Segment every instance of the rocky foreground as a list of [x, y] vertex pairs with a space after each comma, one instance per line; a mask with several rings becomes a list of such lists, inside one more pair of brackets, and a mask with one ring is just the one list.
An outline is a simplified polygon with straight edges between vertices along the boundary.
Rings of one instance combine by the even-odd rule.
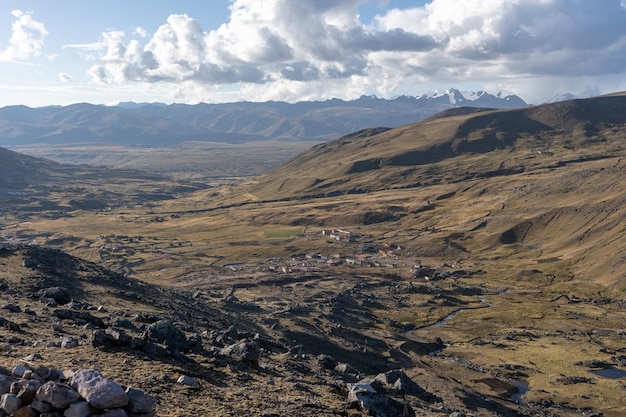
[[[287, 301], [261, 305], [245, 301], [245, 287], [236, 288], [227, 283], [210, 291], [191, 292], [161, 288], [124, 277], [55, 250], [30, 246], [0, 248], [0, 336], [2, 352], [0, 372], [1, 414], [20, 416], [190, 416], [194, 415], [327, 416], [522, 416], [591, 415], [591, 410], [570, 410], [549, 402], [526, 404], [510, 374], [496, 375], [469, 362], [441, 358], [437, 355], [445, 346], [442, 341], [407, 336], [404, 332], [371, 331], [375, 318], [362, 307], [384, 302], [379, 293], [398, 290], [400, 282], [391, 277], [374, 278], [366, 285], [361, 278], [343, 278], [343, 289], [333, 292], [331, 282], [316, 276], [320, 293], [305, 304]], [[270, 288], [288, 293], [288, 282], [299, 282], [306, 290], [312, 286], [306, 277], [287, 277]], [[400, 325], [388, 320], [379, 324], [392, 327]], [[524, 373], [511, 365], [511, 372]], [[437, 299], [452, 300], [439, 295]]]

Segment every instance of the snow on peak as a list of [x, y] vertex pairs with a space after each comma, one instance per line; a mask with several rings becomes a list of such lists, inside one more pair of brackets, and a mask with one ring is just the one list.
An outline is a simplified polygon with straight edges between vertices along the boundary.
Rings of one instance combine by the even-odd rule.
[[515, 107], [522, 107], [527, 105], [521, 98], [514, 94], [507, 91], [502, 90], [492, 93], [483, 90], [477, 91], [461, 91], [455, 88], [451, 88], [446, 90], [437, 90], [424, 94], [420, 97], [416, 97], [419, 101], [437, 103], [441, 105], [449, 105], [453, 107], [484, 107], [488, 108]]

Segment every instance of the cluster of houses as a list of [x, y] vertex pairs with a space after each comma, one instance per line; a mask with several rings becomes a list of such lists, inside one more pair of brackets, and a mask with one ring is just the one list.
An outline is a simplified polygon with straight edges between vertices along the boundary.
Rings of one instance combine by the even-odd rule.
[[134, 243], [136, 238], [120, 235], [97, 235], [97, 244], [99, 256], [101, 260], [105, 260], [135, 254], [135, 249], [129, 244]]
[[[376, 268], [404, 268], [416, 276], [424, 277], [429, 269], [421, 265], [415, 264], [413, 268], [408, 268], [407, 261], [401, 258], [403, 247], [392, 243], [375, 243], [371, 240], [371, 236], [356, 233], [343, 229], [329, 229], [321, 231], [321, 234], [331, 240], [343, 243], [355, 243], [354, 252], [339, 254], [326, 254], [322, 252], [315, 252], [295, 254], [286, 259], [280, 258], [271, 258], [262, 264], [257, 266], [257, 271], [283, 273], [315, 272], [340, 266], [351, 267]], [[241, 269], [243, 265], [236, 266], [228, 265], [229, 269]]]

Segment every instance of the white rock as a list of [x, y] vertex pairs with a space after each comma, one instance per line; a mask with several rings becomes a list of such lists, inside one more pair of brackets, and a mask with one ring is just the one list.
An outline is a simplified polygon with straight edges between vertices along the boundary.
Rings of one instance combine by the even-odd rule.
[[125, 393], [123, 388], [115, 382], [103, 376], [98, 372], [94, 370], [80, 370], [75, 373], [71, 380], [71, 387], [75, 389], [92, 406], [100, 410], [117, 408], [126, 406], [128, 402], [128, 398]]
[[195, 387], [199, 386], [199, 383], [197, 379], [186, 375], [183, 375], [178, 378], [177, 383], [179, 384], [191, 386]]

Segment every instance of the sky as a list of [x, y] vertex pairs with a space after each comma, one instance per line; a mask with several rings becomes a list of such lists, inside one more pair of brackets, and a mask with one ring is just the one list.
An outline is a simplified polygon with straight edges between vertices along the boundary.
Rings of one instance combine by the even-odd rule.
[[292, 102], [339, 98], [350, 100], [366, 94], [389, 99], [401, 95], [419, 96], [432, 91], [450, 89], [513, 93], [536, 105], [567, 93], [584, 97], [626, 90], [626, 0], [187, 0], [109, 0], [105, 2], [78, 0], [1, 0], [0, 5], [0, 106], [21, 105], [35, 107], [83, 102], [112, 105], [124, 101], [176, 103], [259, 101], [274, 100]]

